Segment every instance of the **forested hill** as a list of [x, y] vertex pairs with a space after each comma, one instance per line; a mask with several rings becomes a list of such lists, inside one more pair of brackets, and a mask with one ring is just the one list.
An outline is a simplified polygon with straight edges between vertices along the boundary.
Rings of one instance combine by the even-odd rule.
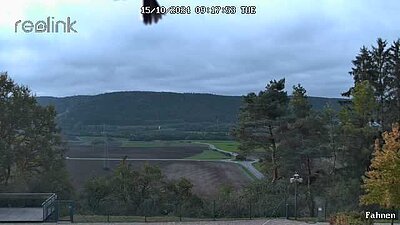
[[[237, 116], [241, 103], [242, 96], [226, 96], [207, 94], [177, 93], [161, 92], [135, 92], [119, 92], [109, 93], [91, 96], [75, 96], [59, 98], [53, 97], [37, 97], [38, 102], [43, 105], [54, 105], [59, 115], [58, 118], [62, 125], [72, 125], [78, 123], [82, 125], [97, 125], [102, 124], [127, 126], [128, 125], [150, 125], [180, 123], [200, 123], [207, 122], [232, 123], [236, 121]], [[315, 109], [321, 109], [327, 102], [334, 108], [339, 108], [338, 99], [314, 97], [310, 97], [309, 100]]]

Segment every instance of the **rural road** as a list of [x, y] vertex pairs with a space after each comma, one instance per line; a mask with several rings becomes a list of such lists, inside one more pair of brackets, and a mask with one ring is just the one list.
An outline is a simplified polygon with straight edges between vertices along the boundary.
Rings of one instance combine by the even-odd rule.
[[222, 153], [226, 155], [230, 155], [231, 157], [235, 157], [239, 154], [237, 153], [231, 152], [220, 149], [215, 146], [215, 145], [203, 142], [194, 142], [194, 143], [206, 145], [212, 150], [214, 150]]
[[257, 162], [259, 160], [249, 161], [232, 161], [232, 160], [228, 162], [230, 162], [239, 164], [246, 168], [249, 172], [253, 174], [254, 176], [255, 177], [260, 180], [264, 178], [265, 178], [264, 174], [263, 174], [259, 171], [253, 166], [253, 163]]
[[[258, 160], [248, 161], [233, 161], [232, 159], [230, 160], [220, 160], [223, 161], [227, 161], [232, 163], [236, 163], [241, 165], [247, 169], [250, 173], [252, 173], [255, 178], [260, 180], [261, 179], [265, 178], [264, 174], [263, 174], [253, 166], [253, 162], [254, 163], [258, 162]], [[233, 152], [229, 152], [218, 148], [214, 145], [208, 143], [200, 142], [195, 142], [195, 143], [208, 145], [211, 150], [217, 151], [222, 153], [226, 155], [226, 154], [232, 156], [230, 157], [234, 158], [239, 155], [238, 154]]]

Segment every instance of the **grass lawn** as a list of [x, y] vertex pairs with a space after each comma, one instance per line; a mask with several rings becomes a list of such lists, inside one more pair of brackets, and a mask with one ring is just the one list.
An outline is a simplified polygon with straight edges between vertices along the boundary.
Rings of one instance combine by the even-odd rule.
[[230, 157], [223, 154], [219, 152], [210, 150], [206, 150], [201, 153], [187, 158], [187, 159], [191, 159], [208, 160], [216, 160], [225, 159], [229, 159]]
[[214, 140], [200, 140], [199, 142], [211, 144], [220, 149], [231, 152], [235, 152], [238, 153], [239, 151], [238, 146], [239, 148], [239, 143], [235, 141], [231, 141], [227, 140], [228, 141]]

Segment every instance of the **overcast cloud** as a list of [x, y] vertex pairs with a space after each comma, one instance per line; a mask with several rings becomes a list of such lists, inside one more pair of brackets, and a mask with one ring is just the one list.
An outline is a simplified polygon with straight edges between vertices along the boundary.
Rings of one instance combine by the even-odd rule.
[[[353, 83], [348, 73], [351, 68], [351, 61], [363, 45], [371, 46], [379, 36], [391, 42], [400, 37], [399, 21], [400, 1], [334, 0], [329, 1], [321, 0], [308, 1], [304, 0], [285, 1], [281, 0], [214, 1], [192, 0], [158, 0], [161, 5], [189, 5], [193, 8], [198, 5], [256, 5], [257, 15], [197, 15], [193, 12], [189, 15], [167, 15], [156, 25], [146, 26], [141, 23], [139, 11], [141, 0], [114, 1], [110, 0], [14, 0], [0, 7], [0, 71], [8, 71], [9, 75], [19, 83], [27, 85], [39, 96], [63, 96], [134, 90], [212, 93], [227, 95], [240, 95], [261, 90], [270, 79], [286, 78], [288, 91], [293, 84], [301, 83], [311, 96], [337, 97]], [[53, 16], [57, 19], [64, 19], [68, 16], [77, 22], [75, 27], [77, 34], [41, 34], [14, 32], [14, 23], [18, 20], [44, 20], [49, 16]]]

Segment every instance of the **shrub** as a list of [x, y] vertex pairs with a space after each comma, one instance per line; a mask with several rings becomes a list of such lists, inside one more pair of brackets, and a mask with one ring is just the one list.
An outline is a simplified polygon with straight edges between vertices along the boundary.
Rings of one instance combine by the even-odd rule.
[[342, 212], [332, 215], [330, 218], [330, 225], [371, 225], [374, 223], [370, 220], [364, 218], [363, 213], [357, 212]]
[[239, 154], [234, 158], [237, 160], [241, 161], [245, 161], [246, 159], [247, 158], [243, 155]]

